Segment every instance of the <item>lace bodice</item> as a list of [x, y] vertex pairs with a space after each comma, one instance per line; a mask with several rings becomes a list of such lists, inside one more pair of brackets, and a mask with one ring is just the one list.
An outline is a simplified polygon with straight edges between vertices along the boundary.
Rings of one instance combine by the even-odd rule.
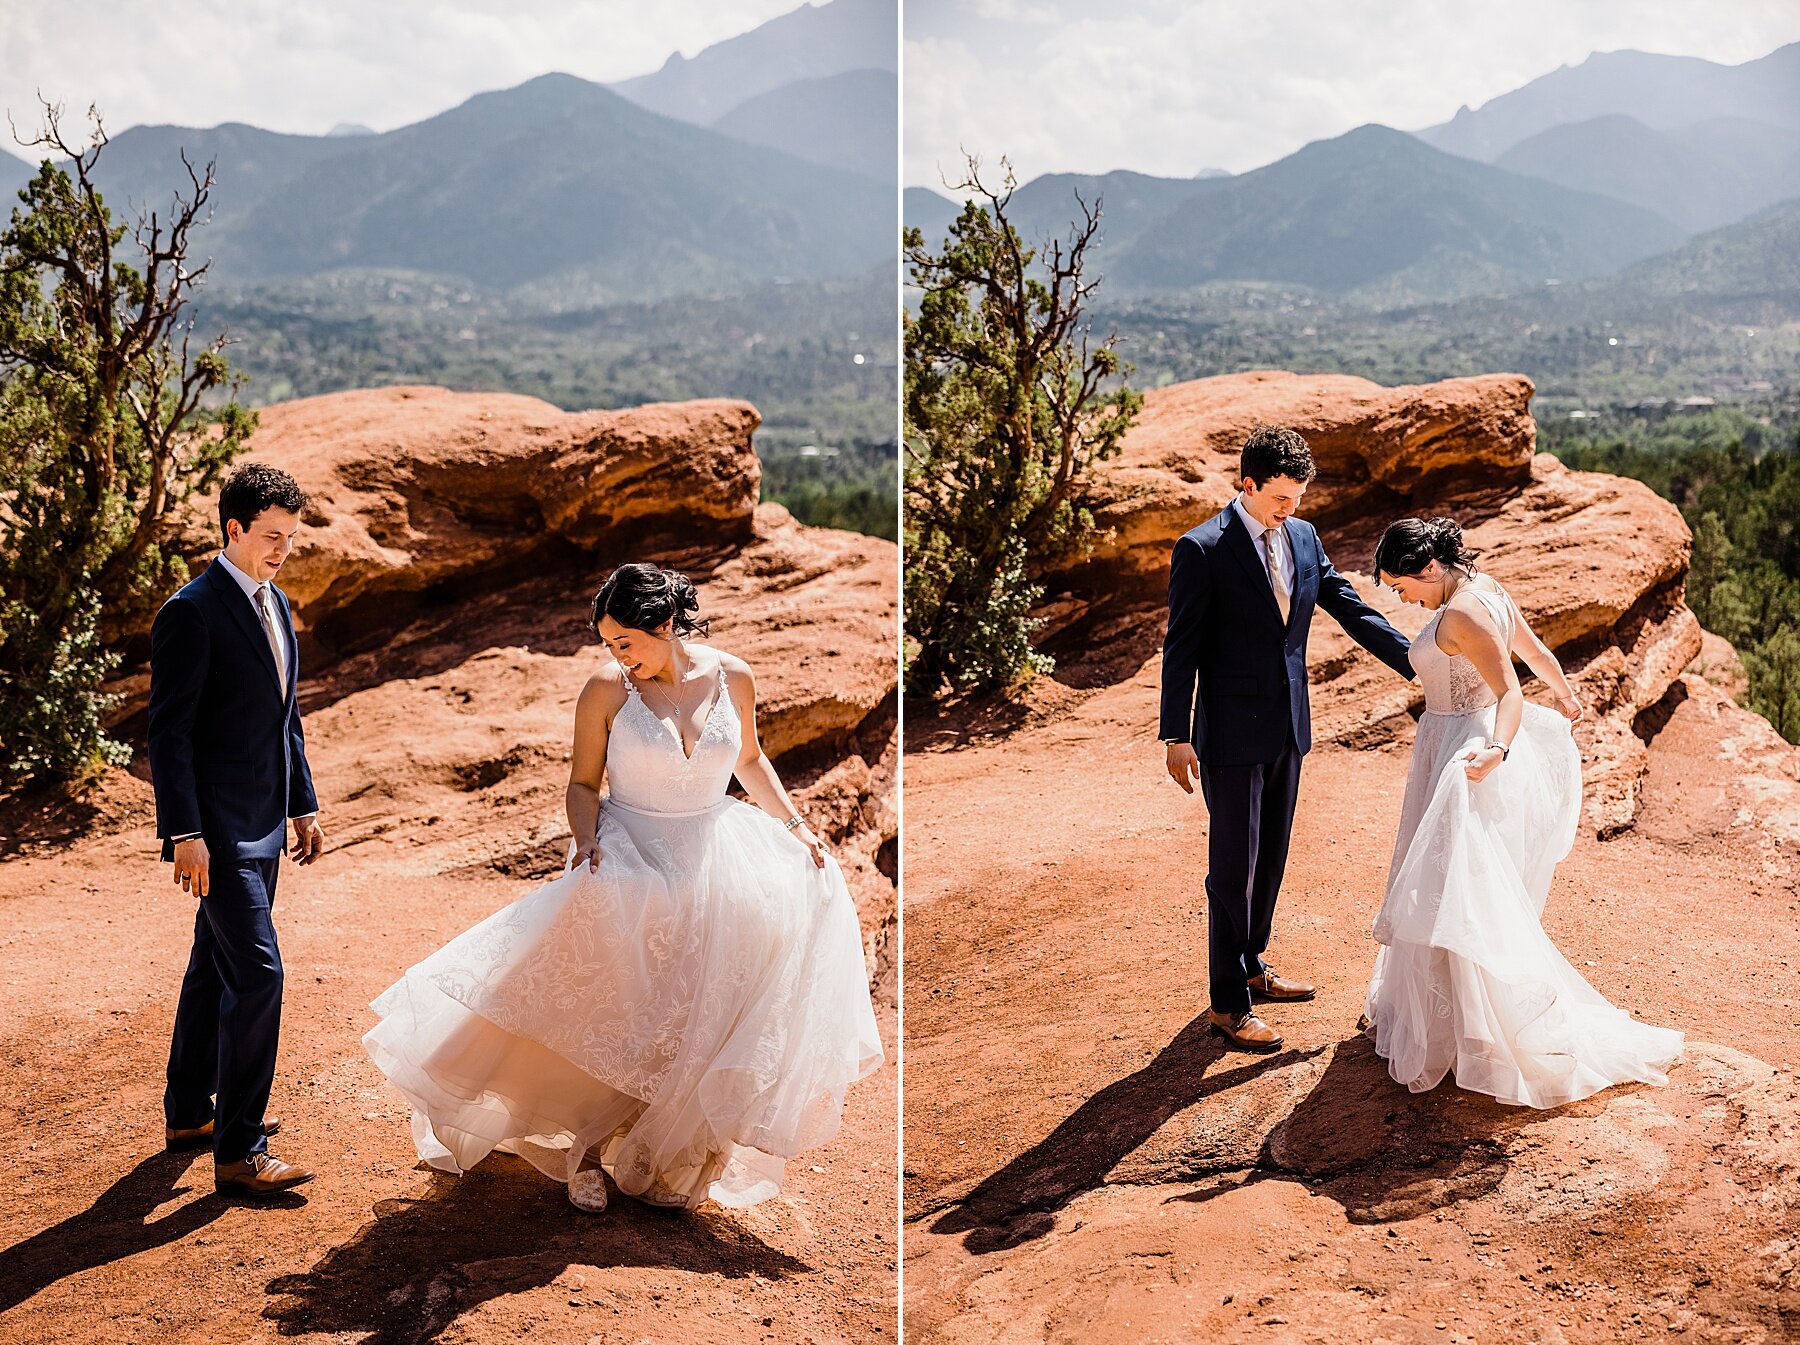
[[[1424, 687], [1427, 713], [1466, 715], [1494, 705], [1498, 699], [1473, 663], [1466, 656], [1446, 654], [1436, 643], [1437, 629], [1446, 608], [1440, 608], [1411, 643], [1410, 660]], [[1471, 583], [1468, 589], [1484, 606], [1497, 623], [1509, 646], [1514, 632], [1512, 604], [1502, 588], [1489, 578]]]
[[674, 725], [659, 718], [645, 703], [639, 688], [627, 677], [627, 701], [615, 715], [607, 738], [606, 769], [611, 799], [632, 808], [659, 813], [698, 812], [721, 802], [725, 797], [741, 747], [741, 724], [720, 668], [711, 704], [690, 758], [686, 756]]

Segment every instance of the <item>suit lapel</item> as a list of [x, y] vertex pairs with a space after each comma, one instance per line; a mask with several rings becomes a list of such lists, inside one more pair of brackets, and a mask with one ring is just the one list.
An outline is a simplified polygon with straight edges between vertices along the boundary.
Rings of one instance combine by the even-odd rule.
[[1294, 530], [1285, 522], [1283, 527], [1294, 561], [1290, 610], [1297, 608], [1304, 602], [1309, 607], [1316, 603], [1319, 572], [1318, 555], [1318, 545], [1316, 538], [1305, 555]]
[[289, 603], [284, 592], [270, 584], [271, 592], [275, 594], [284, 624], [286, 659], [286, 679], [287, 695], [290, 700], [297, 694], [298, 670], [298, 643]]
[[1227, 506], [1224, 526], [1226, 548], [1233, 553], [1244, 567], [1248, 576], [1266, 599], [1269, 611], [1278, 624], [1285, 626], [1266, 566], [1259, 555], [1256, 543], [1251, 537], [1235, 505]]
[[251, 602], [232, 575], [227, 572], [221, 562], [215, 558], [207, 573], [209, 580], [251, 644], [256, 656], [280, 695], [281, 686], [272, 649]]

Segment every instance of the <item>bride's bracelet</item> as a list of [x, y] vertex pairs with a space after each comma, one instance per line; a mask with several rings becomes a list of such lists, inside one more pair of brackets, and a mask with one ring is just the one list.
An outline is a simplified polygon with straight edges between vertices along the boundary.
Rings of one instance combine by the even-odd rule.
[[802, 824], [803, 820], [799, 815], [793, 815], [783, 823], [785, 828], [791, 831]]
[[1502, 752], [1502, 758], [1503, 762], [1509, 757], [1509, 745], [1495, 741], [1490, 741], [1487, 745], [1488, 748], [1497, 749]]

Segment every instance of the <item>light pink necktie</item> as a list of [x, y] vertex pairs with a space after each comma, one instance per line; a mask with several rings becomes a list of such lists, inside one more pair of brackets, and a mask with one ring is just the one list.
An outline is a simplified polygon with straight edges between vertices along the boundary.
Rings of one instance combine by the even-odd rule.
[[285, 661], [281, 644], [277, 636], [273, 617], [268, 605], [268, 589], [259, 585], [255, 591], [255, 604], [274, 660], [281, 693], [284, 699], [286, 695]]
[[1271, 528], [1264, 532], [1266, 563], [1272, 588], [1284, 623], [1289, 620], [1291, 600], [1282, 571], [1281, 549], [1278, 542], [1279, 529]]

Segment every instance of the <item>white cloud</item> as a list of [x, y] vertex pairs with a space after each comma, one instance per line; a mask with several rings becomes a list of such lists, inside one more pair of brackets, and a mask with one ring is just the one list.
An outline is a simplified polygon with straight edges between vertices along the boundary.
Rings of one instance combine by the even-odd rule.
[[4, 0], [0, 7], [0, 97], [23, 131], [37, 126], [35, 90], [77, 112], [96, 102], [114, 132], [139, 123], [213, 124], [237, 120], [280, 131], [320, 134], [339, 122], [363, 123], [381, 131], [429, 117], [481, 91], [508, 87], [553, 70], [606, 83], [655, 70], [675, 49], [689, 55], [798, 7], [796, 0], [497, 0], [77, 0]]
[[1369, 121], [1411, 130], [1446, 120], [1465, 102], [1475, 106], [1593, 52], [1626, 48], [1692, 55], [1731, 64], [1753, 59], [1800, 37], [1800, 13], [1790, 0], [1727, 0], [1703, 7], [1679, 0], [1517, 0], [1510, 4], [1452, 4], [1439, 0], [1272, 0], [1113, 0], [1100, 15], [1084, 6], [1053, 28], [973, 12], [942, 0], [915, 0], [906, 7], [906, 182], [937, 186], [936, 164], [958, 165], [958, 147], [1012, 159], [1022, 181], [1049, 171], [1096, 172], [1125, 167], [1166, 176], [1187, 176], [1212, 165], [1242, 172]]
[[1047, 3], [1033, 3], [1029, 0], [976, 0], [973, 7], [976, 14], [984, 18], [1005, 22], [1036, 24], [1054, 23], [1060, 18], [1054, 5]]

